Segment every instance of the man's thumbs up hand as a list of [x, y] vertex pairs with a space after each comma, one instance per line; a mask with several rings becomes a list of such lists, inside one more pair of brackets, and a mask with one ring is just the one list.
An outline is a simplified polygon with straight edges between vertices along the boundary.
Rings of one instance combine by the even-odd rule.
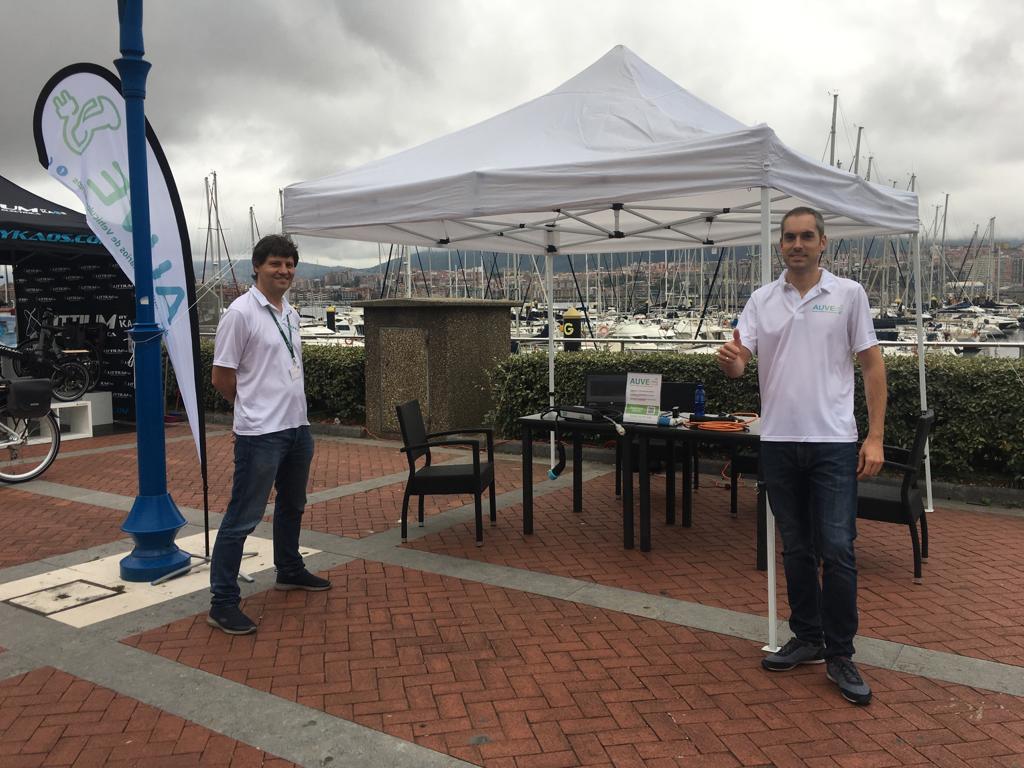
[[736, 377], [742, 375], [745, 364], [745, 358], [742, 353], [743, 349], [740, 339], [739, 330], [734, 328], [732, 340], [722, 345], [719, 349], [717, 355], [720, 368], [727, 376]]

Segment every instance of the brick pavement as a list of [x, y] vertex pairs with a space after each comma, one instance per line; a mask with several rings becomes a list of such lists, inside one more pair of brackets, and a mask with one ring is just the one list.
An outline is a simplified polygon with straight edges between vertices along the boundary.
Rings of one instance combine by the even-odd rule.
[[256, 636], [229, 638], [208, 628], [201, 614], [124, 640], [130, 645], [489, 768], [530, 768], [536, 766], [754, 766], [1024, 765], [1024, 700], [873, 668], [863, 669], [877, 696], [870, 708], [854, 708], [843, 703], [819, 666], [779, 675], [759, 669], [760, 649], [752, 642], [520, 592], [366, 561], [355, 561], [329, 572], [336, 587], [326, 594], [264, 592], [246, 600], [243, 607], [261, 622]]
[[212, 766], [284, 768], [293, 764], [188, 721], [53, 668], [41, 668], [0, 682], [0, 763], [6, 768], [33, 768], [40, 766], [87, 768], [107, 766], [145, 766], [153, 768], [199, 766]]
[[17, 486], [3, 488], [0, 500], [0, 569], [115, 541], [126, 536], [120, 529], [126, 513], [106, 508], [82, 504], [78, 502], [40, 496], [19, 490]]
[[[748, 486], [741, 491], [738, 517], [728, 514], [729, 492], [705, 481], [695, 495], [694, 525], [689, 529], [664, 526], [664, 483], [652, 482], [652, 552], [622, 549], [621, 504], [614, 496], [614, 478], [606, 476], [585, 483], [583, 514], [572, 514], [570, 489], [534, 499], [534, 536], [522, 536], [520, 505], [506, 509], [479, 549], [466, 525], [457, 525], [406, 545], [417, 549], [586, 580], [601, 584], [767, 616], [764, 574], [754, 570], [755, 544], [754, 492]], [[1024, 518], [939, 508], [930, 516], [930, 561], [924, 565], [924, 584], [912, 583], [912, 557], [909, 532], [901, 526], [858, 520], [858, 544], [860, 634], [1024, 667], [1024, 572], [1017, 566], [1024, 543]], [[786, 593], [780, 553], [778, 560], [778, 603], [785, 611]]]
[[[311, 471], [310, 490], [314, 492], [402, 471], [408, 467], [404, 457], [396, 448], [371, 444], [363, 445], [318, 437]], [[107, 453], [58, 459], [43, 477], [48, 481], [133, 497], [137, 494], [138, 481], [135, 448], [131, 447]], [[188, 440], [166, 444], [166, 458], [168, 489], [177, 505], [202, 509], [202, 480], [194, 443]], [[209, 501], [211, 511], [223, 512], [230, 498], [230, 488], [233, 469], [233, 437], [228, 433], [207, 440]], [[122, 436], [119, 444], [132, 441]], [[84, 448], [87, 441], [76, 441]]]
[[[922, 765], [1024, 766], [1024, 700], [877, 668], [863, 669], [877, 696], [867, 710], [845, 705], [818, 666], [776, 676], [760, 671], [758, 643], [514, 590], [359, 559], [331, 571], [335, 590], [320, 594], [261, 592], [243, 605], [261, 624], [256, 636], [231, 638], [209, 629], [200, 613], [128, 638], [126, 643], [172, 660], [476, 764], [502, 768], [544, 766], [807, 765], [811, 766]], [[486, 529], [484, 547], [474, 547], [471, 521], [429, 533], [408, 547], [765, 615], [764, 575], [754, 570], [753, 492], [744, 488], [738, 518], [728, 515], [728, 492], [703, 479], [692, 529], [667, 528], [655, 514], [652, 553], [622, 550], [620, 508], [608, 475], [587, 481], [584, 514], [573, 515], [569, 488], [535, 497], [535, 536], [522, 537], [519, 504], [499, 511], [497, 527]], [[860, 523], [861, 633], [912, 645], [1024, 666], [1024, 585], [1014, 566], [1024, 538], [1022, 518], [940, 508], [931, 518], [932, 550], [923, 585], [912, 585], [909, 534], [894, 525]], [[18, 749], [29, 764], [91, 764], [83, 746], [73, 762], [59, 762], [85, 738], [81, 733], [45, 751], [23, 753], [53, 736], [45, 717], [65, 713], [64, 691], [88, 689], [87, 700], [115, 702], [98, 717], [118, 730], [88, 748], [113, 749], [132, 720], [173, 717], [150, 706], [58, 671], [44, 668], [0, 682], [0, 766]], [[33, 494], [23, 487], [0, 488], [0, 567], [119, 539], [123, 513]], [[159, 728], [133, 739], [145, 765], [286, 764], [201, 726], [173, 718], [188, 744], [172, 743]], [[357, 539], [397, 525], [403, 482], [310, 505], [306, 528]], [[404, 458], [392, 445], [319, 439], [311, 490], [404, 471]], [[57, 461], [44, 480], [135, 496], [135, 450], [128, 448]], [[195, 506], [195, 456], [190, 440], [167, 444], [170, 487], [178, 504]], [[211, 439], [218, 484], [211, 498], [225, 501], [231, 462], [229, 435]], [[44, 694], [29, 725], [11, 723], [8, 702]], [[521, 477], [517, 463], [501, 461], [498, 493], [519, 488]], [[470, 502], [467, 497], [428, 500], [428, 515]], [[662, 483], [653, 483], [653, 509], [663, 508]], [[98, 439], [106, 446], [132, 443], [132, 435]], [[189, 746], [202, 739], [215, 747], [208, 755]], [[97, 441], [75, 441], [64, 448], [98, 448]], [[112, 764], [112, 751], [96, 764]]]
[[[404, 481], [383, 487], [308, 505], [303, 520], [303, 527], [326, 533], [354, 538], [361, 538], [393, 528], [399, 524], [405, 485]], [[519, 464], [501, 460], [496, 463], [496, 494], [521, 488], [521, 468]], [[424, 507], [425, 518], [473, 503], [473, 495], [427, 496]], [[414, 496], [410, 501], [409, 518], [410, 529], [415, 527], [418, 513], [417, 500]], [[546, 469], [538, 465], [534, 472], [535, 483], [546, 477]], [[489, 514], [488, 498], [485, 492], [483, 499], [483, 513], [486, 520]], [[509, 513], [504, 510], [498, 510], [498, 518]]]

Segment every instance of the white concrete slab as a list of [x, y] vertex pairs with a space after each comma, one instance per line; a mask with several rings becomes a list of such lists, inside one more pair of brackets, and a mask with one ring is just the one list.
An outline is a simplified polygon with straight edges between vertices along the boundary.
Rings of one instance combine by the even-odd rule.
[[[189, 573], [156, 586], [147, 583], [125, 582], [119, 578], [119, 562], [130, 550], [123, 553], [67, 568], [59, 569], [5, 584], [0, 584], [0, 601], [12, 602], [41, 591], [82, 581], [120, 593], [51, 614], [49, 618], [80, 628], [151, 606], [188, 594], [209, 588], [209, 570], [207, 565], [201, 563]], [[255, 552], [255, 556], [243, 558], [242, 571], [250, 575], [273, 569], [273, 546], [271, 540], [250, 535], [246, 541], [245, 552]], [[177, 540], [178, 547], [193, 554], [203, 552], [203, 533]], [[315, 554], [319, 551], [305, 546], [301, 550], [304, 557]], [[216, 530], [211, 530], [211, 541], [215, 536]]]

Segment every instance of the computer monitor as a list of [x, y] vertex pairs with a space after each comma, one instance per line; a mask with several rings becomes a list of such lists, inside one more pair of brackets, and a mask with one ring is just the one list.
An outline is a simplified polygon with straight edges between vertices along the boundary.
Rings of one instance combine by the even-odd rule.
[[587, 406], [598, 408], [616, 408], [620, 410], [624, 407], [626, 392], [626, 374], [591, 374], [586, 376], [585, 383], [585, 402]]

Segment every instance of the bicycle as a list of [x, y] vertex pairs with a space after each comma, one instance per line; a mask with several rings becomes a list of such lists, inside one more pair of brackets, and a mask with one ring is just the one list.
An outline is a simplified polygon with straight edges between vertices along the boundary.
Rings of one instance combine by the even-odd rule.
[[19, 483], [31, 480], [42, 474], [55, 460], [59, 451], [61, 439], [59, 423], [55, 415], [50, 409], [51, 388], [47, 379], [0, 379], [0, 481], [8, 483]]
[[87, 369], [80, 363], [70, 359], [56, 357], [52, 354], [36, 349], [21, 350], [11, 347], [0, 345], [0, 357], [10, 358], [16, 375], [48, 379], [51, 384], [52, 397], [63, 402], [70, 402], [80, 399], [90, 387], [90, 378]]
[[30, 313], [28, 319], [29, 332], [26, 338], [18, 344], [17, 350], [23, 357], [14, 357], [13, 368], [16, 375], [40, 377], [48, 375], [44, 365], [60, 366], [81, 365], [86, 374], [85, 388], [79, 391], [81, 383], [81, 372], [75, 367], [64, 367], [61, 379], [54, 381], [54, 396], [59, 400], [67, 401], [79, 399], [84, 392], [92, 389], [98, 384], [102, 369], [102, 351], [99, 345], [86, 337], [87, 329], [75, 323], [62, 326], [56, 324], [54, 314], [47, 309], [40, 320]]

